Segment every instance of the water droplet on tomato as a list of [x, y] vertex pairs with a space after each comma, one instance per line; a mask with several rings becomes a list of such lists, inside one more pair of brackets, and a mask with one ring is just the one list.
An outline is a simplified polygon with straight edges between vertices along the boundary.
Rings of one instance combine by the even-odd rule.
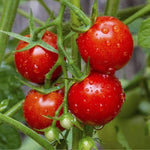
[[125, 93], [121, 93], [120, 96], [121, 94], [121, 98], [124, 103], [125, 99]]
[[119, 26], [118, 25], [114, 25], [113, 28], [114, 32], [118, 33], [120, 30]]
[[83, 102], [87, 102], [86, 98], [85, 100], [84, 98]]
[[90, 109], [85, 110], [88, 112], [90, 112]]
[[102, 107], [104, 105], [100, 103], [100, 107]]
[[35, 63], [34, 65], [34, 69], [32, 70], [36, 73], [39, 73], [40, 71], [37, 65]]
[[95, 94], [99, 94], [99, 90], [97, 90], [96, 89]]
[[117, 47], [120, 48], [120, 43], [117, 43]]
[[93, 80], [90, 80], [89, 83], [91, 85], [94, 83]]
[[108, 28], [102, 28], [101, 32], [102, 31], [105, 35], [106, 34], [110, 31], [109, 30]]
[[105, 125], [101, 125], [99, 126], [98, 126], [93, 127], [97, 130], [101, 130], [104, 126]]
[[73, 106], [77, 107], [79, 105], [76, 104]]
[[110, 46], [111, 45], [110, 41], [107, 40], [106, 43], [107, 46]]
[[126, 56], [129, 54], [126, 52], [124, 52], [123, 55]]
[[108, 68], [108, 71], [110, 75], [113, 75], [115, 73], [115, 69], [113, 68]]
[[89, 92], [89, 89], [87, 88], [84, 89], [86, 90], [84, 91]]
[[46, 109], [45, 112], [46, 113], [49, 111]]

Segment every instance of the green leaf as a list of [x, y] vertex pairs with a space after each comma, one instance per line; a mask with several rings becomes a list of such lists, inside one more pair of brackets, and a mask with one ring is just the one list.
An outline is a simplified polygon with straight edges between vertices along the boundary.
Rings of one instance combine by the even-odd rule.
[[38, 45], [50, 51], [58, 54], [58, 51], [54, 48], [46, 43], [42, 40], [40, 40], [37, 42], [37, 46]]
[[141, 24], [143, 20], [142, 18], [139, 18], [137, 19], [128, 25], [129, 29], [132, 34], [137, 34], [139, 30]]
[[35, 30], [35, 26], [33, 16], [32, 10], [30, 8], [30, 14], [29, 23], [29, 27], [31, 36], [31, 38], [34, 30]]
[[29, 43], [30, 42], [30, 38], [17, 34], [16, 33], [8, 32], [0, 30], [0, 32], [1, 32], [15, 38], [26, 42]]
[[93, 25], [98, 15], [98, 10], [97, 6], [98, 8], [97, 4], [97, 0], [95, 0], [92, 8], [92, 16], [91, 17], [92, 23]]
[[138, 38], [138, 42], [139, 46], [143, 47], [144, 48], [150, 48], [150, 18], [149, 18], [145, 20], [141, 23], [140, 29], [139, 27]]
[[16, 149], [20, 147], [21, 145], [21, 140], [20, 135], [17, 130], [11, 127], [6, 124], [4, 124], [0, 126], [0, 149]]
[[[0, 69], [0, 102], [1, 102], [5, 99], [9, 99], [9, 104], [6, 110], [4, 111], [6, 111], [11, 107], [22, 99], [24, 98], [24, 94], [22, 88], [21, 90], [21, 85], [15, 77], [19, 75], [11, 66], [2, 65], [2, 67]], [[18, 112], [18, 117], [20, 118], [17, 118], [23, 120], [22, 114], [21, 112]]]
[[4, 111], [7, 107], [9, 103], [9, 101], [10, 100], [6, 99], [0, 102], [0, 112]]
[[119, 127], [118, 126], [114, 127], [116, 128], [117, 135], [117, 139], [118, 141], [122, 146], [124, 148], [127, 150], [131, 150], [131, 149], [123, 133]]

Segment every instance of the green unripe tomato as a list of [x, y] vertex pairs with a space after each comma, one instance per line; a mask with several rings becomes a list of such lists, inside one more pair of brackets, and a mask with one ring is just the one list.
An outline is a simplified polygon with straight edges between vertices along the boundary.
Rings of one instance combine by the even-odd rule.
[[73, 126], [74, 118], [70, 113], [68, 113], [61, 116], [61, 118], [60, 123], [63, 128], [68, 129], [69, 129]]
[[92, 138], [90, 137], [86, 137], [82, 139], [81, 139], [79, 143], [79, 150], [90, 150], [95, 147], [96, 147], [96, 146]]
[[47, 128], [45, 132], [45, 136], [47, 139], [47, 140], [51, 142], [55, 140], [59, 141], [59, 130], [57, 128], [53, 127], [48, 127], [50, 128]]

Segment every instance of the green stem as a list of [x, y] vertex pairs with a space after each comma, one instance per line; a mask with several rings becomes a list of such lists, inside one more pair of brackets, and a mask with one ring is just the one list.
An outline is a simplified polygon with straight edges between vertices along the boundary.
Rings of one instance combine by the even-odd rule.
[[54, 150], [54, 148], [47, 140], [43, 138], [38, 134], [34, 131], [21, 123], [20, 122], [13, 119], [5, 115], [0, 113], [0, 121], [1, 121], [10, 125], [19, 130], [33, 139], [43, 147], [48, 150]]
[[22, 105], [24, 101], [24, 99], [20, 101], [12, 107], [7, 111], [3, 114], [10, 117], [12, 116], [19, 111], [22, 107]]
[[45, 81], [44, 88], [46, 88], [46, 89], [50, 87], [50, 82], [51, 84], [50, 80], [53, 73], [57, 68], [60, 64], [60, 58], [58, 58], [57, 62], [55, 64], [52, 68], [45, 76]]
[[[18, 13], [22, 16], [28, 19], [30, 18], [30, 15], [24, 11], [18, 8], [17, 10], [17, 14]], [[42, 26], [44, 25], [44, 22], [34, 17], [33, 16], [33, 20], [38, 24]]]
[[[78, 34], [76, 34], [72, 36], [71, 40], [72, 56], [73, 60], [77, 67], [78, 66], [81, 70], [81, 58], [79, 54], [78, 48], [76, 43], [76, 39], [78, 36]], [[78, 149], [79, 142], [82, 137], [82, 132], [81, 130], [77, 128], [73, 128], [72, 133], [72, 140], [73, 138], [72, 145], [72, 150], [74, 150]], [[70, 11], [71, 15], [71, 24], [76, 26], [80, 26], [80, 23], [78, 19], [77, 15], [75, 15], [73, 11]], [[74, 5], [75, 6], [80, 9], [80, 1], [78, 0], [70, 0], [70, 3]]]
[[[22, 105], [24, 101], [24, 99], [20, 101], [12, 107], [10, 109], [3, 114], [10, 117], [12, 116], [19, 111], [22, 107]], [[0, 126], [2, 123], [3, 122], [0, 122]]]
[[118, 8], [120, 0], [107, 0], [106, 6], [105, 9], [104, 15], [108, 16], [112, 16], [116, 17], [117, 15]]
[[140, 5], [132, 7], [125, 8], [118, 11], [117, 16], [120, 20], [124, 20], [135, 13], [147, 5], [143, 4], [141, 5]]
[[[78, 34], [76, 34], [72, 36], [71, 41], [72, 56], [73, 60], [75, 65], [79, 67], [81, 70], [81, 56], [80, 56], [76, 42], [76, 40], [78, 36]], [[71, 24], [76, 26], [80, 26], [80, 23], [77, 17], [74, 13], [75, 12], [70, 11], [71, 17]], [[70, 0], [70, 4], [71, 3], [78, 8], [80, 8], [80, 1], [76, 0]]]
[[47, 12], [53, 20], [54, 19], [55, 19], [54, 13], [48, 8], [50, 7], [47, 7], [47, 6], [43, 0], [38, 0], [39, 2]]
[[147, 5], [143, 8], [138, 11], [131, 16], [125, 20], [124, 21], [125, 24], [129, 24], [130, 23], [136, 19], [144, 15], [149, 12], [150, 12], [150, 4]]
[[[16, 15], [17, 8], [19, 4], [19, 0], [5, 0], [4, 3], [3, 9], [0, 22], [0, 30], [9, 31], [11, 31], [11, 29], [13, 25], [14, 20]], [[0, 65], [2, 62], [5, 51], [6, 47], [7, 47], [7, 43], [9, 38], [9, 36], [3, 33], [0, 33]]]

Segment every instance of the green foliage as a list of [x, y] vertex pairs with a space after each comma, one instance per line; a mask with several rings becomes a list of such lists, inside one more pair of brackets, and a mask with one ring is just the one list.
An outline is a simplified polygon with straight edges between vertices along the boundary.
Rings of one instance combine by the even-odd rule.
[[138, 36], [138, 42], [139, 46], [143, 47], [144, 48], [150, 48], [150, 41], [149, 43], [150, 35], [150, 27], [149, 29], [150, 25], [150, 18], [145, 19], [144, 22], [143, 20], [139, 29]]
[[[24, 98], [24, 94], [22, 88], [21, 90], [21, 85], [15, 77], [16, 76], [18, 76], [18, 73], [10, 66], [3, 65], [0, 69], [0, 102], [2, 103], [4, 99], [8, 99], [9, 101], [9, 103], [7, 109], [4, 111], [6, 111], [11, 107], [22, 99]], [[23, 118], [21, 117], [22, 115], [20, 111], [17, 116], [21, 119]]]
[[126, 139], [123, 133], [118, 126], [116, 126], [117, 138], [118, 141], [122, 146], [124, 148], [127, 150], [131, 149], [127, 141], [126, 140]]
[[20, 135], [17, 130], [11, 127], [6, 124], [4, 124], [0, 126], [0, 149], [16, 149], [20, 147], [21, 145], [21, 139]]

